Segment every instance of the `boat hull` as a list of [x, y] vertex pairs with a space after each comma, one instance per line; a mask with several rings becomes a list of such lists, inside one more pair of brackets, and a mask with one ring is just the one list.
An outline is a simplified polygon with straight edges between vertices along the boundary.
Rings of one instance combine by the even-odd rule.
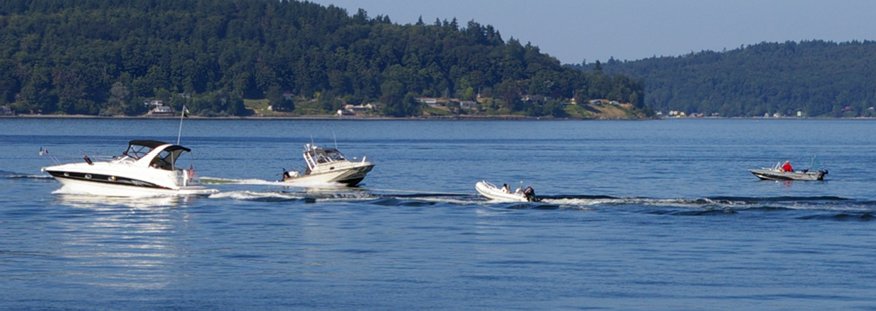
[[162, 196], [185, 196], [208, 195], [219, 192], [218, 190], [206, 188], [202, 186], [188, 186], [176, 188], [168, 188], [144, 186], [138, 186], [89, 181], [60, 177], [55, 177], [63, 186], [56, 192], [68, 194], [79, 194], [103, 196], [118, 197], [139, 197]]
[[813, 181], [822, 181], [827, 173], [828, 172], [823, 170], [813, 171], [802, 171], [788, 172], [772, 169], [754, 169], [749, 171], [755, 176], [762, 180], [790, 180]]
[[527, 202], [529, 201], [526, 196], [522, 193], [515, 192], [511, 193], [506, 192], [499, 188], [485, 181], [478, 181], [475, 186], [476, 191], [481, 195], [493, 201], [498, 202]]
[[373, 168], [374, 164], [367, 163], [357, 163], [353, 165], [346, 167], [333, 168], [328, 170], [318, 172], [314, 172], [305, 175], [290, 177], [284, 177], [283, 182], [294, 185], [299, 185], [303, 186], [325, 184], [342, 184], [346, 186], [353, 187], [357, 186]]

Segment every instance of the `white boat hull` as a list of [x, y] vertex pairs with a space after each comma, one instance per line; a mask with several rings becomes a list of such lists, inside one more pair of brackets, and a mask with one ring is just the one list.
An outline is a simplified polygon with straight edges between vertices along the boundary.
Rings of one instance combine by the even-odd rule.
[[793, 180], [816, 181], [824, 180], [827, 171], [822, 170], [814, 171], [801, 171], [787, 172], [775, 169], [764, 168], [762, 169], [753, 169], [749, 171], [761, 180]]
[[374, 165], [368, 162], [348, 162], [348, 165], [337, 165], [340, 167], [334, 167], [326, 170], [316, 171], [309, 174], [297, 176], [285, 176], [283, 182], [293, 185], [307, 186], [320, 185], [341, 184], [352, 187], [357, 185], [366, 177], [367, 173], [371, 171]]
[[77, 194], [116, 197], [142, 197], [165, 196], [185, 196], [208, 195], [219, 192], [218, 190], [206, 188], [202, 186], [190, 186], [180, 187], [176, 189], [166, 188], [141, 187], [93, 182], [59, 177], [55, 177], [63, 186], [55, 192], [57, 193], [68, 194]]
[[475, 186], [476, 191], [483, 196], [488, 198], [493, 201], [500, 202], [527, 202], [529, 201], [523, 193], [517, 192], [510, 193], [503, 190], [488, 182], [484, 181], [478, 181]]

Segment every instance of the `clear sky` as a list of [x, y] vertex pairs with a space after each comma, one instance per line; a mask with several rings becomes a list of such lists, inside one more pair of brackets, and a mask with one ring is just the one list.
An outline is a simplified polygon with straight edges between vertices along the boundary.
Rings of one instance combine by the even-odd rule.
[[351, 15], [363, 7], [371, 18], [380, 15], [389, 16], [394, 23], [406, 24], [416, 22], [421, 15], [425, 23], [432, 24], [436, 18], [450, 20], [455, 17], [462, 27], [471, 19], [483, 25], [493, 25], [506, 41], [513, 37], [524, 43], [529, 42], [565, 63], [604, 61], [611, 57], [621, 60], [633, 60], [655, 56], [675, 56], [705, 50], [719, 51], [762, 42], [778, 42], [820, 39], [829, 41], [876, 40], [876, 0], [593, 0], [311, 0], [311, 2], [345, 8]]

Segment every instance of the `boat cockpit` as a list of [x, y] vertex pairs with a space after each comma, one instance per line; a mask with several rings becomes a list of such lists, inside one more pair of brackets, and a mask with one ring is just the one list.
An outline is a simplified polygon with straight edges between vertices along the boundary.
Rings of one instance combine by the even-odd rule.
[[340, 151], [335, 148], [323, 148], [307, 145], [304, 155], [305, 160], [309, 168], [313, 169], [316, 165], [346, 160], [344, 156]]
[[123, 159], [128, 158], [137, 161], [145, 157], [157, 148], [163, 146], [167, 146], [162, 150], [150, 161], [149, 166], [155, 168], [166, 170], [175, 170], [177, 159], [181, 156], [183, 152], [190, 152], [190, 149], [179, 145], [171, 145], [164, 142], [153, 140], [131, 140], [127, 149], [123, 154]]

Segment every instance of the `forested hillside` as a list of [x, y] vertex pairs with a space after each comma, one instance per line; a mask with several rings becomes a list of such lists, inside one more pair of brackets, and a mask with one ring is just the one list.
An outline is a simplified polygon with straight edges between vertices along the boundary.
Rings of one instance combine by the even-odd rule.
[[346, 104], [376, 103], [381, 114], [393, 116], [418, 116], [424, 107], [416, 97], [442, 97], [473, 101], [479, 95], [488, 99], [491, 111], [513, 114], [565, 116], [563, 106], [573, 98], [580, 103], [593, 99], [609, 99], [642, 108], [644, 93], [641, 84], [629, 78], [567, 68], [532, 45], [503, 39], [498, 30], [472, 21], [460, 26], [456, 19], [398, 25], [385, 16], [369, 17], [364, 10], [351, 14], [340, 8], [297, 1], [257, 0], [7, 0], [0, 2], [0, 102], [20, 113], [115, 115], [137, 115], [145, 112], [144, 100], [161, 99], [177, 108], [185, 103], [196, 115], [247, 115], [242, 99], [267, 99], [276, 107], [293, 111], [302, 101], [318, 103], [321, 111], [331, 112]]
[[[717, 112], [722, 116], [761, 116], [767, 113], [771, 114], [794, 115], [799, 111], [806, 116], [819, 117], [842, 117], [873, 116], [876, 103], [876, 41], [838, 43], [821, 41], [803, 41], [805, 42], [763, 43], [723, 52], [700, 52], [677, 57], [657, 57], [634, 61], [621, 62], [612, 60], [598, 66], [607, 73], [623, 74], [644, 80], [646, 88], [645, 104], [652, 109], [665, 112], [672, 110], [709, 115]], [[589, 70], [596, 68], [597, 64], [588, 64], [585, 68]]]

